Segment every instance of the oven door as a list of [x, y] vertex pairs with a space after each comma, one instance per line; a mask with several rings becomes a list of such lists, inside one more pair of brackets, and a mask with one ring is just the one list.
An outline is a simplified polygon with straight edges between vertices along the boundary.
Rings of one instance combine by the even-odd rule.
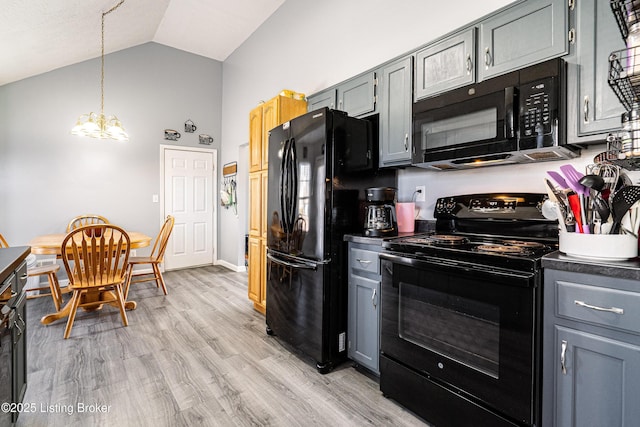
[[535, 274], [496, 270], [481, 265], [461, 264], [441, 259], [418, 259], [386, 253], [381, 255], [383, 271], [381, 303], [382, 307], [381, 346], [382, 354], [410, 368], [433, 381], [517, 421], [532, 424], [537, 410], [535, 395], [537, 385], [534, 351], [537, 319], [535, 313], [537, 284]]
[[511, 156], [510, 152], [517, 151], [516, 122], [518, 115], [517, 91], [514, 86], [504, 87], [482, 94], [482, 87], [474, 88], [479, 90], [470, 96], [468, 88], [463, 88], [462, 98], [454, 96], [461, 90], [451, 94], [453, 102], [441, 105], [436, 100], [428, 99], [414, 104], [413, 126], [415, 151], [411, 162], [417, 166], [447, 160], [462, 164], [468, 161], [480, 159], [485, 160], [504, 160]]

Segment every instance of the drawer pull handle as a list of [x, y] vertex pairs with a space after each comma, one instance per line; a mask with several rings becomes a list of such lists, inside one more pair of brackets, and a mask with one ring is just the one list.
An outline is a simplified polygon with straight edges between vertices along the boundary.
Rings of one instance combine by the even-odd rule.
[[366, 260], [358, 259], [356, 260], [362, 264], [369, 265], [367, 264], [371, 263], [371, 260]]
[[610, 308], [600, 307], [588, 304], [582, 301], [576, 300], [575, 299], [574, 303], [579, 306], [599, 311], [608, 312], [610, 312], [615, 314], [622, 315], [624, 314], [624, 310], [622, 308], [612, 307]]
[[376, 307], [376, 295], [377, 291], [374, 287], [372, 294], [372, 304], [375, 309]]
[[561, 367], [562, 372], [565, 376], [567, 374], [566, 363], [566, 354], [567, 346], [568, 344], [566, 340], [562, 340], [561, 347], [561, 353], [560, 357]]

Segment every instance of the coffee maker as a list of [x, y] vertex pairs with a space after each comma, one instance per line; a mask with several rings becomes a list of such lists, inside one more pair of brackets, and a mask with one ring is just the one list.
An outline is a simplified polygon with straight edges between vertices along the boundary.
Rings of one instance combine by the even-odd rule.
[[380, 237], [395, 236], [398, 234], [397, 221], [395, 209], [396, 189], [391, 187], [374, 187], [365, 189], [365, 198], [366, 202], [365, 209], [364, 235], [370, 237]]

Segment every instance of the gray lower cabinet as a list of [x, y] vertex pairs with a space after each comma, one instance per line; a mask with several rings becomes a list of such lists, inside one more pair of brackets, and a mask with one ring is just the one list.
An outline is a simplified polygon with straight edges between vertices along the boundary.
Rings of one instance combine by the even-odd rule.
[[543, 376], [543, 426], [605, 426], [610, 427], [636, 425], [640, 416], [638, 401], [640, 392], [640, 334], [640, 287], [638, 281], [589, 274], [545, 269], [544, 289]]
[[375, 374], [379, 376], [379, 356], [380, 290], [381, 280], [380, 267], [378, 255], [381, 250], [380, 246], [349, 242], [348, 317], [348, 357]]
[[568, 81], [571, 85], [568, 94], [568, 130], [577, 129], [577, 136], [582, 137], [597, 134], [604, 134], [619, 129], [621, 125], [621, 114], [625, 111], [612, 89], [608, 86], [609, 57], [612, 52], [623, 49], [625, 45], [609, 3], [598, 0], [579, 0], [572, 16], [572, 21], [575, 38], [575, 46], [572, 45], [572, 55], [568, 57], [569, 67]]
[[428, 46], [416, 53], [416, 73], [415, 96], [416, 101], [426, 97], [467, 85], [475, 82], [476, 51], [475, 38], [476, 28], [472, 27], [438, 42]]
[[336, 108], [336, 88], [331, 88], [315, 94], [308, 97], [307, 99], [309, 112], [325, 107], [332, 109]]
[[413, 93], [413, 56], [408, 56], [384, 66], [380, 71], [378, 84], [380, 109], [379, 166], [402, 166], [411, 164], [412, 152], [412, 115]]
[[567, 0], [527, 0], [503, 11], [479, 23], [478, 58], [478, 80], [481, 81], [498, 75], [552, 58], [561, 56], [567, 53], [568, 25], [568, 11]]

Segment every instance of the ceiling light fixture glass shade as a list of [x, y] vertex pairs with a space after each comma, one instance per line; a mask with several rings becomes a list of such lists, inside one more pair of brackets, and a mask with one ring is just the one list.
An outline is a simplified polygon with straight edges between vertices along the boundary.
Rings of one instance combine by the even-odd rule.
[[92, 112], [80, 115], [70, 134], [102, 139], [112, 139], [122, 141], [128, 141], [129, 137], [118, 118], [114, 115], [110, 116], [105, 116], [104, 111], [104, 20], [106, 15], [114, 11], [126, 1], [122, 0], [108, 11], [102, 13], [101, 42], [101, 109], [99, 114]]

